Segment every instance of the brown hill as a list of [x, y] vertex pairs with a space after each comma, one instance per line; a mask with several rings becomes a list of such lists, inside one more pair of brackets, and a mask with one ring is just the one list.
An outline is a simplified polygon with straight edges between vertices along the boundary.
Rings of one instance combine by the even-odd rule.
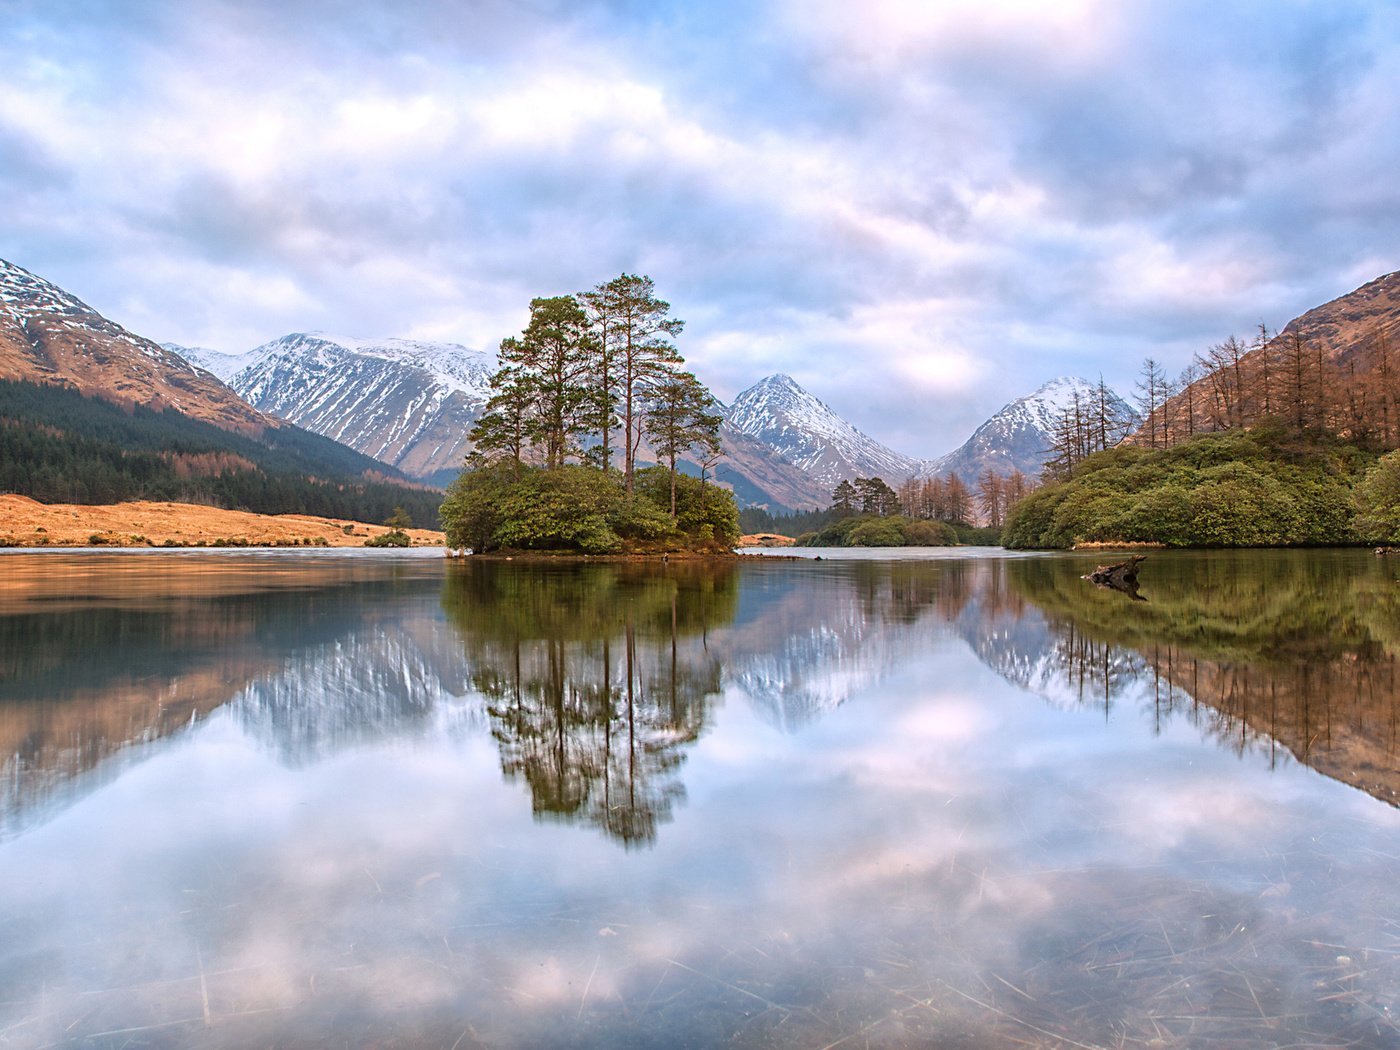
[[5, 260], [0, 260], [0, 379], [59, 384], [121, 404], [137, 404], [158, 408], [173, 408], [182, 414], [229, 429], [255, 434], [282, 424], [250, 407], [213, 375], [192, 365], [178, 355], [124, 329], [58, 287]]
[[1175, 444], [1195, 433], [1250, 426], [1269, 416], [1300, 428], [1326, 431], [1370, 447], [1393, 448], [1400, 444], [1400, 278], [1400, 271], [1384, 276], [1291, 320], [1278, 334], [1266, 339], [1264, 331], [1249, 344], [1232, 337], [1198, 356], [1179, 390], [1164, 382], [1153, 396], [1156, 406], [1130, 441], [1154, 446]]

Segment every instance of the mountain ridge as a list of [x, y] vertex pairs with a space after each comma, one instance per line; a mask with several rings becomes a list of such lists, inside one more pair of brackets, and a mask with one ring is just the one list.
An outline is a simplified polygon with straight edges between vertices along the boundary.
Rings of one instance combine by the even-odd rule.
[[[917, 474], [922, 478], [952, 474], [971, 486], [987, 471], [1005, 477], [1017, 471], [1030, 478], [1037, 477], [1051, 455], [1056, 421], [1071, 406], [1077, 393], [1085, 406], [1097, 398], [1099, 384], [1079, 377], [1061, 376], [1048, 381], [1032, 392], [1009, 402], [976, 428], [964, 444], [940, 457], [922, 464]], [[1118, 396], [1110, 391], [1112, 405], [1130, 426], [1138, 414]]]
[[893, 450], [864, 434], [784, 373], [774, 373], [741, 392], [724, 410], [726, 422], [736, 431], [758, 439], [829, 489], [844, 479], [878, 476], [895, 485], [913, 474], [919, 461]]

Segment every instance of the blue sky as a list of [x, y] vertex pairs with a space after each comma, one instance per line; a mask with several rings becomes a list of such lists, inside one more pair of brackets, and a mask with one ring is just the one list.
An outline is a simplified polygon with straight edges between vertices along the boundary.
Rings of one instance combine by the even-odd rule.
[[153, 338], [237, 353], [294, 330], [445, 339], [488, 350], [523, 325], [530, 297], [582, 290], [623, 271], [649, 274], [687, 326], [680, 349], [722, 399], [773, 372], [785, 371], [864, 430], [911, 456], [948, 452], [998, 406], [1059, 374], [1101, 375], [1126, 394], [1147, 355], [1176, 371], [1212, 342], [1289, 318], [1400, 266], [1400, 4], [1377, 3], [916, 0], [707, 4], [250, 0], [0, 0], [0, 255], [59, 284], [127, 327]]

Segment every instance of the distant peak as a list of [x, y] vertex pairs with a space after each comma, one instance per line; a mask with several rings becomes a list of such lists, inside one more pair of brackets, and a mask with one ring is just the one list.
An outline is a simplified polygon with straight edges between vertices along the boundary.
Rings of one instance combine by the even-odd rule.
[[1065, 376], [1060, 376], [1047, 381], [1034, 391], [1030, 396], [1035, 396], [1067, 389], [1088, 389], [1097, 385], [1081, 377]]
[[737, 400], [746, 400], [766, 395], [779, 394], [795, 395], [804, 398], [812, 398], [811, 394], [802, 387], [790, 376], [784, 373], [775, 373], [762, 379], [739, 394]]

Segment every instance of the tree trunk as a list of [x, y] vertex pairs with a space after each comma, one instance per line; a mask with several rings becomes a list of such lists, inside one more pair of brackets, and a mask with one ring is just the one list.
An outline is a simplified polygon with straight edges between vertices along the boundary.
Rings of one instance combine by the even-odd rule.
[[1118, 590], [1138, 600], [1145, 600], [1138, 593], [1137, 577], [1139, 564], [1145, 560], [1146, 555], [1133, 555], [1126, 561], [1096, 567], [1093, 572], [1083, 577], [1100, 586]]

